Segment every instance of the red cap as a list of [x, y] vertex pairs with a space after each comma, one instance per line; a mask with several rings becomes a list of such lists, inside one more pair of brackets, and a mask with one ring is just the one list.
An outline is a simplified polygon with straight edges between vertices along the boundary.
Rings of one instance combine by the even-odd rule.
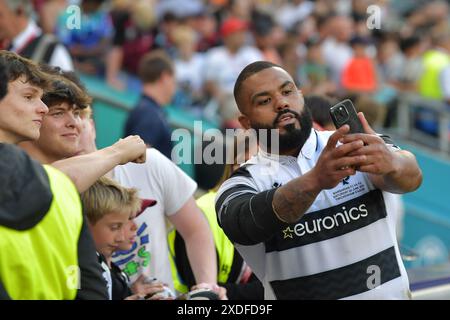
[[222, 37], [227, 37], [227, 36], [236, 32], [241, 31], [247, 30], [248, 26], [246, 22], [242, 20], [235, 18], [229, 18], [224, 21], [223, 22], [221, 26], [220, 31]]
[[141, 206], [141, 210], [136, 214], [135, 218], [137, 217], [144, 212], [146, 208], [151, 207], [157, 204], [157, 201], [152, 199], [141, 199], [142, 201]]

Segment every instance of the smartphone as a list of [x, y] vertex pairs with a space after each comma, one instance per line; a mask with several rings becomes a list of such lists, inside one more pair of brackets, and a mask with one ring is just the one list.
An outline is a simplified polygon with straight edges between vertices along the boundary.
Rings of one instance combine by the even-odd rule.
[[338, 103], [330, 108], [330, 114], [336, 129], [346, 124], [350, 126], [350, 133], [364, 133], [364, 130], [360, 121], [357, 115], [357, 113], [353, 104], [349, 98]]

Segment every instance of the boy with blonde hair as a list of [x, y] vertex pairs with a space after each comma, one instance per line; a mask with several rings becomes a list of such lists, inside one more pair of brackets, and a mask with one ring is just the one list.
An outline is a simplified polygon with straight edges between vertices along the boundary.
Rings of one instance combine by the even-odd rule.
[[133, 188], [125, 188], [113, 180], [106, 177], [102, 177], [87, 190], [81, 194], [84, 210], [88, 220], [88, 225], [93, 237], [99, 258], [99, 262], [102, 266], [103, 270], [103, 275], [107, 283], [107, 287], [109, 296], [111, 300], [134, 299], [139, 299], [146, 295], [157, 292], [162, 290], [162, 284], [147, 285], [143, 284], [139, 286], [133, 285], [133, 290], [130, 289], [128, 277], [111, 261], [113, 253], [124, 248], [124, 244], [129, 243], [131, 237], [130, 233], [137, 233], [133, 219], [143, 211], [147, 207], [155, 205], [156, 201], [147, 199], [143, 201], [139, 198], [137, 189]]
[[[103, 177], [96, 181], [91, 187], [81, 194], [81, 198], [86, 216], [88, 221], [88, 225], [94, 240], [99, 259], [99, 263], [102, 265], [103, 275], [107, 283], [107, 290], [110, 299], [116, 298], [115, 295], [116, 291], [113, 290], [113, 283], [111, 269], [111, 259], [113, 252], [117, 249], [119, 244], [124, 241], [124, 226], [136, 215], [140, 208], [141, 202], [137, 195], [137, 189], [125, 189], [110, 179]], [[126, 296], [131, 296], [129, 289], [125, 291]]]

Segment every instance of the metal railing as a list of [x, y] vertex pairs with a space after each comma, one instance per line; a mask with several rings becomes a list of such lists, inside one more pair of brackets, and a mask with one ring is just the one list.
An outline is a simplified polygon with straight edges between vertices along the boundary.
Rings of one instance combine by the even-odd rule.
[[[397, 114], [398, 116], [398, 126], [396, 129], [398, 135], [405, 140], [412, 140], [436, 149], [441, 152], [448, 155], [450, 149], [449, 136], [450, 114], [450, 109], [446, 106], [445, 102], [436, 100], [426, 99], [416, 94], [400, 94]], [[416, 128], [413, 119], [413, 113], [417, 106], [426, 109], [431, 110], [436, 112], [438, 116], [438, 135], [437, 137], [427, 134]]]

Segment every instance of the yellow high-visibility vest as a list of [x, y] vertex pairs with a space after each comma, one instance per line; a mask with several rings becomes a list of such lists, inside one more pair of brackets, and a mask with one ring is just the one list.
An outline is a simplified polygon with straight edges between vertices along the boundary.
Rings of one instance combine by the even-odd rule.
[[[219, 283], [227, 283], [234, 257], [234, 247], [218, 224], [215, 209], [215, 200], [216, 192], [211, 191], [201, 197], [196, 201], [198, 206], [203, 212], [207, 219], [213, 235], [217, 254], [219, 258], [218, 264], [218, 273], [217, 278]], [[170, 259], [172, 272], [172, 276], [175, 290], [181, 293], [185, 293], [189, 291], [189, 289], [183, 282], [178, 273], [175, 262], [176, 257], [175, 248], [175, 239], [176, 231], [172, 230], [168, 235], [168, 240], [170, 252]]]
[[450, 65], [450, 55], [438, 50], [430, 50], [425, 53], [423, 57], [423, 72], [422, 76], [419, 81], [419, 91], [422, 96], [433, 99], [442, 99], [443, 95], [439, 79], [440, 75], [444, 68]]
[[48, 176], [53, 197], [50, 209], [41, 221], [28, 230], [20, 231], [0, 226], [0, 278], [8, 294], [12, 299], [25, 300], [34, 300], [47, 299], [51, 300], [72, 299], [76, 297], [80, 276], [78, 265], [78, 243], [83, 221], [81, 204], [78, 192], [70, 179], [59, 171], [49, 166], [43, 166]]

